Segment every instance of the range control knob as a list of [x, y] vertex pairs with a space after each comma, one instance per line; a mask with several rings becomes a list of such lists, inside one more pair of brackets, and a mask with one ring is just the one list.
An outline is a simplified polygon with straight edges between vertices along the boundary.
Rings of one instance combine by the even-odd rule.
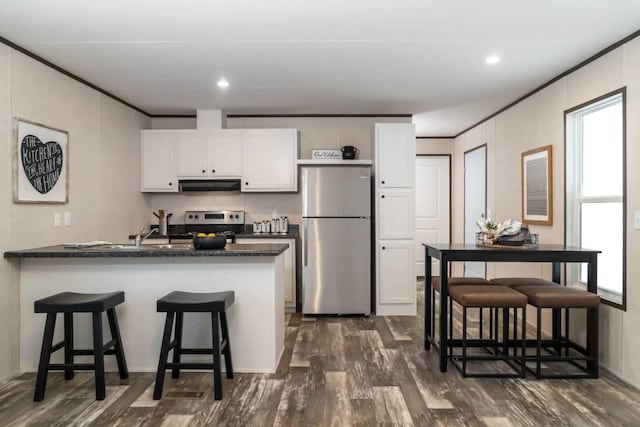
[[235, 216], [236, 219], [239, 219], [239, 215], [237, 213]]
[[193, 215], [190, 214], [189, 217], [189, 219], [193, 219]]
[[198, 219], [198, 215], [195, 215], [194, 218], [197, 219]]

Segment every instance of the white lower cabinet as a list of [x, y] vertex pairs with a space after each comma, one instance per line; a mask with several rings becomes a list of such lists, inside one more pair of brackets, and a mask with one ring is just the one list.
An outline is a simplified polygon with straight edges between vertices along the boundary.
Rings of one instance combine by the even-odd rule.
[[416, 292], [414, 244], [413, 240], [379, 240], [376, 248], [378, 261], [377, 270], [377, 315], [416, 315]]
[[286, 312], [295, 312], [296, 306], [296, 256], [295, 239], [260, 238], [245, 238], [237, 237], [237, 244], [250, 244], [254, 243], [261, 244], [277, 244], [284, 243], [289, 244], [289, 248], [284, 253], [284, 270], [285, 282], [284, 286], [285, 308]]

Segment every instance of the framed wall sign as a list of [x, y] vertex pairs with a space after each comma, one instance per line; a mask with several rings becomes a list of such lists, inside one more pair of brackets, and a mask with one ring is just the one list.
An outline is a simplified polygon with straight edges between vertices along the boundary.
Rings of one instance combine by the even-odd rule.
[[553, 220], [552, 191], [552, 145], [542, 147], [522, 153], [521, 179], [522, 191], [522, 222], [527, 224], [552, 225]]
[[14, 161], [14, 201], [18, 203], [68, 203], [68, 132], [30, 122], [22, 119], [17, 119], [17, 137]]

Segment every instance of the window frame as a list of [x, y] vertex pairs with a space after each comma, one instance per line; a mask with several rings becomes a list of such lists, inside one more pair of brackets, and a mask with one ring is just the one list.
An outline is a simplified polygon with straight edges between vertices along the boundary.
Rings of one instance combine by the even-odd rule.
[[[627, 301], [627, 289], [626, 284], [627, 274], [627, 166], [626, 145], [627, 131], [626, 86], [625, 86], [580, 104], [564, 111], [564, 152], [565, 156], [564, 179], [564, 208], [565, 214], [564, 229], [564, 244], [568, 244], [567, 232], [569, 227], [573, 229], [573, 233], [580, 235], [579, 222], [574, 220], [574, 216], [581, 210], [569, 209], [569, 203], [579, 205], [585, 202], [622, 202], [622, 294], [621, 303], [609, 299], [613, 295], [618, 295], [598, 287], [598, 293], [601, 297], [601, 303], [626, 311]], [[586, 197], [582, 196], [582, 182], [581, 178], [575, 184], [573, 179], [568, 179], [571, 173], [576, 174], [576, 168], [582, 177], [582, 161], [570, 166], [569, 160], [578, 148], [574, 147], [570, 149], [569, 134], [570, 124], [573, 119], [568, 115], [615, 96], [621, 96], [622, 116], [622, 196], [608, 196]], [[580, 265], [570, 266], [565, 267], [565, 283], [568, 283], [567, 278], [570, 269], [576, 277], [579, 277], [579, 271]], [[567, 196], [573, 194], [573, 201], [569, 202]], [[577, 139], [572, 133], [571, 138]], [[575, 283], [580, 284], [577, 279]]]

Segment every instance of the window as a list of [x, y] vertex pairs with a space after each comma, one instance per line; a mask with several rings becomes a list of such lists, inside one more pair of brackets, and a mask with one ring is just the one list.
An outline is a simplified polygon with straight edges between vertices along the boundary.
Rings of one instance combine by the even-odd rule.
[[[566, 152], [566, 241], [568, 245], [585, 247], [602, 251], [598, 256], [598, 292], [604, 301], [624, 309], [626, 305], [625, 284], [626, 269], [625, 250], [625, 184], [626, 180], [625, 159], [625, 90], [622, 89], [565, 112], [566, 134], [565, 146]], [[567, 267], [567, 283], [586, 286], [587, 278], [587, 264]]]

